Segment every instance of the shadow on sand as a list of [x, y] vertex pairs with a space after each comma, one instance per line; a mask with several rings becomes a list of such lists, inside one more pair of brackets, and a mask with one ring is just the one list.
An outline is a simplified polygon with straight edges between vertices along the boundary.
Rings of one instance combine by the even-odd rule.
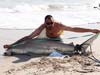
[[30, 54], [32, 55], [28, 54], [17, 54], [12, 56], [18, 58], [17, 60], [13, 61], [13, 63], [18, 63], [25, 62], [31, 59], [32, 58], [36, 58], [45, 56], [49, 56], [47, 55], [42, 55]]
[[95, 57], [96, 56], [93, 56], [89, 57], [89, 58], [98, 63], [100, 63], [100, 60]]

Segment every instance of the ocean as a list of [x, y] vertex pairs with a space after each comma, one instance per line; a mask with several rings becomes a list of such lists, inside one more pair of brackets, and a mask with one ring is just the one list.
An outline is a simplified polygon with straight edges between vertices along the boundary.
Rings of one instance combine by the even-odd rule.
[[[44, 23], [44, 17], [49, 14], [53, 16], [56, 21], [60, 22], [65, 25], [68, 26], [76, 27], [91, 28], [96, 29], [100, 29], [100, 10], [98, 4], [99, 6], [100, 1], [90, 0], [0, 0], [0, 29], [22, 29], [20, 30], [29, 29], [35, 29], [40, 26], [40, 25]], [[80, 37], [86, 34], [87, 36], [87, 33], [85, 33], [81, 35], [77, 33], [70, 32], [66, 32], [63, 38], [64, 39], [74, 37]], [[0, 51], [0, 53], [1, 55], [3, 51]], [[10, 34], [10, 35], [15, 36], [14, 34]], [[9, 37], [5, 38], [9, 40]], [[1, 32], [2, 33], [1, 36], [2, 38], [3, 33]], [[96, 7], [98, 8], [94, 8], [94, 6]], [[75, 39], [70, 40], [72, 41]]]
[[44, 21], [44, 17], [49, 14], [53, 15], [54, 19], [57, 21], [69, 26], [76, 26], [89, 28], [93, 27], [91, 28], [100, 28], [100, 26], [95, 22], [99, 22], [100, 20], [100, 10], [99, 10], [95, 8], [93, 8], [96, 3], [96, 6], [98, 2], [96, 2], [93, 0], [89, 1], [91, 0], [0, 0], [0, 28], [17, 29], [31, 29], [39, 27]]

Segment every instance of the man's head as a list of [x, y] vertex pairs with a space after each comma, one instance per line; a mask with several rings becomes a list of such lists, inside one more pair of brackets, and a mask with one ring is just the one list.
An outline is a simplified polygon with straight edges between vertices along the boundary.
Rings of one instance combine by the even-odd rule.
[[54, 19], [53, 19], [52, 15], [46, 15], [45, 18], [45, 23], [48, 25], [50, 25], [54, 23]]

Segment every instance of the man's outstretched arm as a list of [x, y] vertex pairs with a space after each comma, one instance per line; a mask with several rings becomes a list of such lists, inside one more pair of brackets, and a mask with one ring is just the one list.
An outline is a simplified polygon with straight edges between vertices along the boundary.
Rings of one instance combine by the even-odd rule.
[[96, 29], [91, 29], [83, 28], [75, 27], [63, 26], [63, 29], [67, 31], [78, 32], [89, 32], [96, 33], [100, 32], [100, 30]]
[[17, 44], [26, 40], [31, 39], [39, 35], [44, 28], [44, 25], [42, 25], [33, 32], [29, 35], [22, 38], [18, 40], [12, 44], [8, 45], [4, 45], [4, 48], [9, 48], [13, 45]]

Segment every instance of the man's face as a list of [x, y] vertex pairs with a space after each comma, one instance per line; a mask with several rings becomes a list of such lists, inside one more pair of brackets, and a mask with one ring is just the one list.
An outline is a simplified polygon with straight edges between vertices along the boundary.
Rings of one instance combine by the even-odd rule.
[[53, 26], [54, 20], [51, 16], [49, 19], [48, 17], [45, 21], [46, 25], [48, 28]]
[[52, 25], [54, 22], [54, 20], [51, 16], [49, 19], [48, 17], [45, 21], [46, 24], [48, 25]]

